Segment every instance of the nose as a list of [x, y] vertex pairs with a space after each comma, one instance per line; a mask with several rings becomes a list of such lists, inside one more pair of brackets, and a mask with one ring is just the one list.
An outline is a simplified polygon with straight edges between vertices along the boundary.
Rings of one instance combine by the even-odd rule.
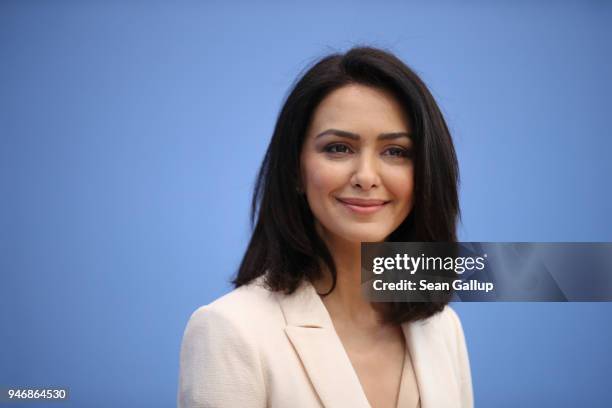
[[372, 188], [379, 186], [381, 182], [379, 173], [378, 164], [375, 158], [374, 158], [369, 155], [363, 154], [355, 162], [355, 168], [350, 181], [352, 186], [366, 191]]

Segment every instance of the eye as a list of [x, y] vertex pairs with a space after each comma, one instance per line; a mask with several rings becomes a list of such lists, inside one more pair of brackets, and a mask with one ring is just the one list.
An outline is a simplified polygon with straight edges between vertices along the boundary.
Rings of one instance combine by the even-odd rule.
[[330, 144], [324, 148], [324, 151], [328, 153], [337, 154], [341, 154], [350, 153], [351, 150], [350, 147], [344, 144]]
[[411, 158], [412, 156], [412, 151], [408, 149], [404, 148], [396, 147], [391, 147], [385, 151], [385, 155], [402, 158]]

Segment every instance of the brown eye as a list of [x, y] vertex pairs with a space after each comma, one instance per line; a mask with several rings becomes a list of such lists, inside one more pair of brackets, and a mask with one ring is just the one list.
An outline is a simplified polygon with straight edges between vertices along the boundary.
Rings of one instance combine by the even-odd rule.
[[386, 155], [394, 157], [405, 158], [410, 158], [411, 156], [411, 150], [410, 150], [403, 148], [395, 147], [391, 147], [393, 148], [390, 148], [385, 151]]
[[335, 154], [339, 154], [350, 153], [350, 149], [347, 145], [341, 144], [333, 144], [326, 146], [324, 150], [325, 152]]

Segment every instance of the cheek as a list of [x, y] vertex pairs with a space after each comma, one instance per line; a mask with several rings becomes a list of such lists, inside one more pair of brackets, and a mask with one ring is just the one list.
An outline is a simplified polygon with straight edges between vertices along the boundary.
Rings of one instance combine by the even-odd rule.
[[306, 187], [308, 192], [314, 194], [324, 194], [332, 192], [337, 189], [341, 188], [345, 183], [345, 179], [342, 169], [337, 166], [330, 166], [329, 164], [322, 162], [317, 163], [310, 163], [311, 165], [307, 167], [306, 171], [307, 177], [307, 185]]
[[387, 179], [389, 181], [386, 183], [387, 187], [396, 198], [400, 200], [405, 204], [412, 206], [414, 191], [414, 173], [413, 168], [411, 165], [407, 172], [405, 168], [400, 171], [393, 171]]

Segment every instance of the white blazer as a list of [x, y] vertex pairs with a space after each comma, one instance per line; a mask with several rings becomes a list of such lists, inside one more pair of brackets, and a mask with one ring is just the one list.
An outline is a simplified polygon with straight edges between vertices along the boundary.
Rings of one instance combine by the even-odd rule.
[[[180, 355], [178, 408], [212, 407], [219, 408], [283, 407], [302, 408], [322, 407], [329, 408], [371, 408], [346, 352], [333, 326], [329, 313], [312, 285], [306, 281], [290, 296], [264, 289], [261, 277], [251, 283], [235, 290], [194, 312], [188, 322], [184, 334]], [[467, 351], [461, 324], [455, 312], [448, 305], [443, 311], [425, 320], [402, 325], [418, 386], [421, 408], [473, 407], [472, 384]]]

